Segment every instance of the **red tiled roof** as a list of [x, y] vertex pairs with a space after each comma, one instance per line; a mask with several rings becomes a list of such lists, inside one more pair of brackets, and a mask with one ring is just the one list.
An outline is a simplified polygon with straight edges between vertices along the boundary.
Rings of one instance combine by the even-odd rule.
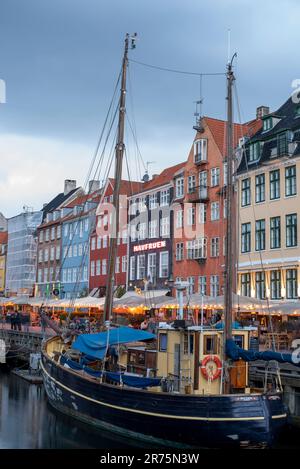
[[[226, 121], [205, 116], [204, 118], [203, 118], [209, 128], [220, 151], [223, 156], [226, 152]], [[262, 124], [261, 119], [255, 119], [244, 124], [239, 124], [235, 123], [233, 127], [234, 137], [234, 146], [237, 146], [239, 139], [244, 136], [252, 136], [258, 131]]]
[[[122, 180], [121, 183], [120, 190], [120, 194], [129, 196], [142, 190], [144, 183], [142, 182], [134, 181]], [[113, 187], [114, 187], [115, 178], [109, 178], [109, 180]]]
[[160, 186], [166, 185], [168, 183], [173, 179], [176, 173], [185, 167], [186, 162], [183, 162], [178, 164], [171, 167], [169, 167], [165, 169], [158, 175], [153, 179], [152, 179], [147, 182], [143, 183], [141, 190], [138, 192], [144, 192]]
[[7, 244], [8, 238], [8, 232], [0, 232], [0, 244]]

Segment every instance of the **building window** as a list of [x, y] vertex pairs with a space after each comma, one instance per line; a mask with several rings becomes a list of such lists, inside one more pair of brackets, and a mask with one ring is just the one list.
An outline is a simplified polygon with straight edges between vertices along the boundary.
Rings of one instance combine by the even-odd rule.
[[98, 259], [96, 262], [96, 274], [97, 276], [101, 275], [101, 261]]
[[97, 236], [97, 249], [101, 249], [101, 236]]
[[72, 269], [67, 269], [67, 279], [68, 283], [71, 283], [72, 281]]
[[176, 213], [176, 228], [181, 228], [183, 227], [184, 215], [184, 211], [182, 210], [178, 210]]
[[123, 273], [127, 272], [127, 256], [122, 256], [122, 271]]
[[212, 202], [211, 205], [211, 221], [214, 221], [219, 220], [220, 216], [220, 213], [219, 202]]
[[255, 181], [255, 199], [256, 203], [259, 203], [265, 201], [265, 174], [260, 174], [256, 176]]
[[271, 129], [272, 129], [273, 125], [272, 124], [272, 118], [270, 117], [263, 120], [263, 131], [267, 131]]
[[56, 260], [60, 260], [60, 246], [58, 246], [60, 245], [56, 246]]
[[51, 230], [51, 240], [54, 240], [55, 238], [55, 227], [52, 227]]
[[291, 196], [296, 195], [297, 191], [296, 182], [296, 166], [294, 165], [295, 166], [290, 166], [285, 168], [285, 195], [287, 196]]
[[199, 139], [194, 142], [194, 162], [197, 163], [201, 162], [202, 161], [207, 161], [207, 139]]
[[43, 251], [42, 248], [39, 252], [38, 256], [38, 260], [40, 263], [43, 262]]
[[75, 283], [76, 283], [77, 279], [77, 268], [73, 268], [72, 271], [72, 282]]
[[39, 234], [39, 242], [43, 242], [43, 237], [44, 239], [43, 233], [45, 233], [41, 230]]
[[115, 269], [115, 273], [119, 273], [120, 271], [120, 257], [116, 257]]
[[59, 224], [57, 227], [57, 239], [60, 239], [61, 237], [61, 227]]
[[224, 199], [223, 208], [223, 216], [225, 220], [227, 217], [227, 199]]
[[46, 263], [49, 259], [49, 251], [50, 250], [46, 249], [44, 251], [44, 260]]
[[137, 234], [136, 226], [133, 224], [131, 224], [130, 227], [130, 233], [131, 241], [134, 242], [136, 240]]
[[149, 209], [152, 210], [157, 208], [157, 199], [156, 194], [151, 194], [149, 197]]
[[243, 253], [250, 252], [251, 250], [251, 223], [243, 223], [241, 227], [241, 252]]
[[122, 242], [123, 244], [127, 244], [128, 242], [128, 233], [127, 229], [126, 229], [122, 231]]
[[256, 251], [266, 250], [265, 249], [265, 238], [266, 240], [265, 231], [265, 220], [263, 219], [256, 221], [255, 238], [255, 247]]
[[183, 260], [184, 258], [184, 244], [182, 241], [181, 243], [177, 243], [176, 246], [176, 260], [179, 261]]
[[277, 170], [271, 171], [270, 172], [270, 199], [272, 200], [280, 198], [280, 171], [278, 168]]
[[211, 171], [211, 187], [214, 187], [219, 185], [220, 183], [220, 168], [216, 167], [218, 168], [212, 168]]
[[138, 231], [137, 229], [138, 234], [138, 238], [139, 240], [143, 240], [146, 239], [146, 223], [143, 222], [138, 225]]
[[260, 142], [256, 142], [252, 144], [250, 144], [249, 149], [249, 162], [252, 162], [258, 160], [260, 156], [261, 147], [260, 146]]
[[194, 193], [196, 189], [196, 177], [195, 175], [191, 175], [189, 176], [188, 177], [188, 193]]
[[160, 193], [160, 206], [168, 206], [169, 204], [169, 189], [165, 189], [167, 190], [162, 190]]
[[280, 156], [287, 155], [288, 153], [288, 146], [287, 133], [286, 132], [279, 134], [277, 137], [277, 155]]
[[169, 236], [170, 230], [170, 228], [169, 217], [164, 217], [161, 219], [160, 232], [161, 230], [161, 235], [162, 237], [167, 236], [165, 237]]
[[215, 297], [219, 295], [219, 276], [217, 275], [211, 275], [210, 278], [210, 288], [211, 296]]
[[295, 269], [288, 269], [286, 272], [286, 297], [289, 299], [294, 299], [298, 297], [298, 293], [297, 274], [297, 270]]
[[108, 237], [109, 236], [105, 235], [103, 237], [103, 248], [107, 248], [108, 244]]
[[198, 279], [198, 291], [200, 295], [206, 295], [207, 287], [207, 285], [206, 276], [199, 276]]
[[242, 193], [241, 206], [249, 206], [251, 203], [251, 193], [250, 178], [246, 178], [248, 179], [243, 179], [241, 183], [242, 187]]
[[220, 238], [218, 237], [213, 237], [215, 238], [211, 238], [211, 257], [218, 257], [219, 255], [219, 244]]
[[281, 274], [280, 270], [274, 270], [272, 271], [271, 272], [270, 278], [271, 294], [271, 299], [277, 299], [281, 298]]
[[38, 283], [42, 283], [42, 276], [43, 272], [42, 269], [38, 269]]
[[165, 251], [160, 253], [160, 277], [163, 278], [167, 278], [169, 275], [169, 252], [167, 251]]
[[141, 255], [138, 255], [137, 258], [137, 279], [144, 279], [146, 275], [145, 254]]
[[199, 206], [199, 223], [204, 224], [206, 222], [207, 218], [207, 205], [203, 203], [200, 203]]
[[95, 276], [95, 261], [91, 261], [91, 266], [90, 273], [91, 277]]
[[138, 202], [138, 209], [140, 213], [146, 211], [147, 208], [146, 203], [146, 199], [145, 197], [141, 197]]
[[228, 165], [226, 161], [224, 164], [223, 162], [223, 182], [224, 186], [227, 186], [228, 180]]
[[245, 296], [250, 297], [251, 295], [251, 290], [250, 277], [250, 273], [246, 273], [241, 275], [241, 292], [242, 296]]
[[67, 223], [65, 226], [64, 224], [64, 236], [67, 237], [68, 236], [69, 226]]
[[286, 215], [286, 247], [292, 247], [297, 246], [297, 214], [289, 214], [291, 215]]
[[83, 281], [87, 281], [88, 279], [88, 270], [87, 266], [84, 266], [83, 271]]
[[156, 281], [156, 253], [151, 253], [149, 254], [148, 255], [148, 275], [151, 283], [155, 283]]
[[93, 237], [91, 239], [91, 250], [95, 250], [96, 246], [96, 239], [97, 238]]
[[156, 220], [151, 220], [149, 223], [149, 238], [156, 238], [157, 236], [157, 220], [155, 219]]
[[176, 198], [178, 198], [183, 197], [184, 193], [184, 178], [182, 177], [176, 179]]
[[281, 244], [281, 221], [280, 217], [274, 217], [270, 218], [270, 248], [273, 249], [280, 248]]
[[50, 251], [50, 261], [54, 261], [55, 259], [55, 247], [53, 246], [51, 246]]
[[130, 280], [135, 280], [135, 256], [131, 256], [130, 259]]
[[107, 275], [107, 261], [108, 260], [104, 259], [102, 261], [102, 275]]
[[207, 189], [208, 185], [207, 182], [207, 171], [202, 171], [200, 172], [199, 173], [199, 194], [200, 198], [207, 198]]
[[255, 282], [256, 298], [261, 299], [265, 299], [266, 297], [265, 277], [265, 273], [263, 272], [256, 272], [255, 275]]
[[195, 224], [195, 207], [188, 207], [188, 211], [187, 224], [189, 226], [191, 226]]
[[167, 343], [168, 337], [167, 333], [160, 333], [159, 336], [159, 351], [162, 352], [166, 352], [167, 350]]
[[188, 293], [191, 295], [195, 293], [195, 277], [193, 276], [191, 276], [187, 278], [188, 284], [189, 282]]

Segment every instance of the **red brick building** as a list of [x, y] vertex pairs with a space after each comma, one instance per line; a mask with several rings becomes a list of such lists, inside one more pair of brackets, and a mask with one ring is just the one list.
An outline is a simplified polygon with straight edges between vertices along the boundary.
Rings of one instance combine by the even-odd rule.
[[[190, 284], [190, 293], [201, 293], [212, 296], [223, 295], [223, 279], [225, 260], [226, 206], [227, 165], [226, 160], [226, 122], [224, 121], [207, 117], [203, 117], [196, 135], [185, 166], [184, 173], [179, 175], [175, 180], [174, 209], [173, 270], [174, 280], [187, 280]], [[234, 139], [235, 145], [241, 144], [240, 138], [253, 133], [259, 121], [255, 120], [247, 124], [234, 126]]]
[[[97, 212], [96, 228], [91, 236], [90, 243], [90, 247], [89, 284], [89, 289], [92, 294], [96, 296], [105, 296], [108, 267], [110, 226], [111, 220], [111, 211], [113, 199], [114, 183], [114, 178], [109, 178], [103, 190], [100, 203]], [[127, 206], [127, 197], [140, 190], [144, 183], [122, 180], [120, 190], [120, 212], [122, 213], [120, 223], [120, 230], [118, 238], [118, 243], [115, 273], [115, 287], [126, 287], [128, 258], [128, 244], [127, 217], [128, 213]]]

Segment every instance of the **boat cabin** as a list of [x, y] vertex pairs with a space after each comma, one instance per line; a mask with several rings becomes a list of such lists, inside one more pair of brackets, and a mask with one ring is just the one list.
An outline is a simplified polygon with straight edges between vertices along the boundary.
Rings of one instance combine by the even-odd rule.
[[[167, 378], [164, 391], [194, 394], [220, 394], [222, 391], [221, 386], [223, 369], [222, 365], [223, 349], [223, 330], [198, 326], [182, 327], [175, 322], [174, 325], [165, 324], [160, 326], [158, 330], [157, 347], [157, 376]], [[237, 392], [250, 392], [248, 381], [248, 365], [242, 360], [233, 363], [230, 369], [232, 387], [232, 391]], [[240, 328], [233, 330], [232, 334], [234, 339], [238, 345], [246, 350], [249, 350], [249, 343], [250, 333], [253, 328]]]

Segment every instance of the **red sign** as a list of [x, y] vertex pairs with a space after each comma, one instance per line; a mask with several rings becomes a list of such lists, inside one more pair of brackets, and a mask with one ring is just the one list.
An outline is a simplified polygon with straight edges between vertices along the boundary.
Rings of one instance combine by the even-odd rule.
[[159, 242], [148, 243], [141, 245], [137, 245], [133, 247], [133, 251], [135, 252], [152, 250], [153, 249], [157, 249], [166, 247], [166, 241], [157, 241]]

